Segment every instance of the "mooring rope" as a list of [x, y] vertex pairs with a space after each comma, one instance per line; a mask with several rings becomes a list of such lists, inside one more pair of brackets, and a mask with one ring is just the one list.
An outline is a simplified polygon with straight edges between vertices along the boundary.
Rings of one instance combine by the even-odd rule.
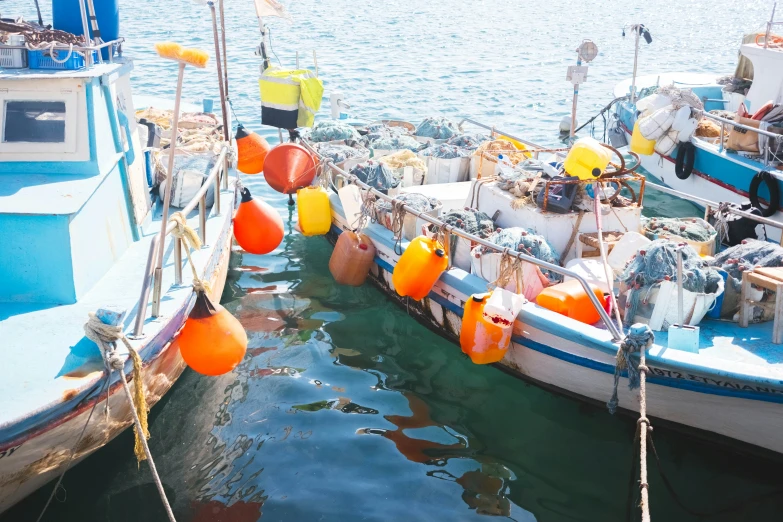
[[195, 291], [203, 290], [210, 294], [211, 289], [208, 281], [202, 280], [198, 275], [198, 273], [190, 253], [191, 249], [196, 250], [200, 249], [202, 245], [200, 239], [194, 229], [187, 224], [186, 218], [182, 212], [176, 212], [170, 216], [169, 221], [175, 224], [175, 229], [170, 233], [176, 238], [180, 238], [185, 245], [185, 250], [190, 268], [191, 268], [193, 281], [192, 284]]
[[[648, 372], [645, 356], [646, 350], [654, 343], [654, 334], [648, 325], [637, 323], [632, 326], [628, 334], [623, 340], [616, 356], [613, 393], [607, 405], [610, 413], [615, 414], [618, 403], [618, 386], [623, 369], [627, 371], [630, 391], [639, 388], [639, 412], [640, 416], [637, 422], [639, 427], [640, 457], [640, 482], [642, 522], [650, 522], [649, 505], [647, 462], [647, 434], [653, 429], [647, 416], [646, 395], [646, 376]], [[633, 352], [639, 354], [639, 363], [637, 364], [632, 357]]]

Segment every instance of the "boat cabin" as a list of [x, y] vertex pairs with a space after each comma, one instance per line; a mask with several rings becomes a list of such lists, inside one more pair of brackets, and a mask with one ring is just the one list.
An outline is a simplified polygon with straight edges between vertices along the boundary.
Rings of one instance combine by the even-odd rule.
[[58, 305], [74, 303], [92, 288], [139, 236], [140, 225], [149, 218], [150, 202], [143, 156], [137, 134], [130, 80], [132, 61], [120, 58], [111, 63], [103, 63], [81, 70], [0, 69], [0, 256], [4, 261], [0, 266], [0, 302], [20, 302]]

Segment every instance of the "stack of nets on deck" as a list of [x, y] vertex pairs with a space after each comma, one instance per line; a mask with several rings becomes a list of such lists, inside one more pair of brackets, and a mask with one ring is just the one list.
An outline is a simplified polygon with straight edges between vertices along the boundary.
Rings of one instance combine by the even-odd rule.
[[358, 159], [364, 157], [369, 157], [369, 151], [357, 142], [350, 141], [346, 143], [331, 143], [327, 142], [315, 143], [314, 147], [319, 154], [331, 160], [336, 164], [340, 164], [350, 159]]
[[[723, 270], [727, 273], [726, 290], [720, 315], [725, 318], [730, 318], [739, 311], [739, 302], [741, 289], [742, 273], [758, 267], [783, 267], [783, 247], [770, 242], [753, 239], [748, 239], [737, 245], [728, 248], [716, 255], [710, 265]], [[759, 306], [753, 306], [751, 322], [759, 322], [773, 319], [774, 312]], [[762, 300], [766, 300], [765, 296]]]
[[470, 150], [461, 148], [457, 146], [444, 143], [443, 144], [430, 146], [418, 152], [420, 155], [443, 159], [451, 159], [467, 157], [471, 154]]
[[424, 146], [410, 135], [404, 127], [394, 126], [388, 126], [379, 123], [368, 125], [368, 133], [366, 137], [369, 144], [373, 149], [388, 150], [394, 150], [407, 149], [415, 152]]
[[[439, 203], [437, 199], [427, 197], [418, 193], [405, 193], [394, 197], [395, 201], [399, 201], [419, 212], [428, 212], [434, 209]], [[376, 212], [380, 215], [384, 213], [391, 213], [392, 209], [392, 203], [383, 199], [376, 200], [375, 207]]]
[[401, 168], [409, 166], [422, 171], [426, 171], [426, 166], [424, 161], [412, 151], [405, 149], [389, 155], [379, 158], [378, 161], [387, 165], [392, 168]]
[[[495, 233], [495, 226], [493, 221], [486, 213], [466, 207], [462, 210], [456, 209], [450, 211], [440, 218], [443, 222], [456, 228], [483, 239], [488, 239], [491, 235]], [[457, 246], [458, 235], [450, 235], [449, 255], [454, 259]]]
[[451, 145], [472, 151], [476, 150], [480, 145], [489, 140], [489, 138], [480, 134], [460, 134], [462, 135], [457, 135], [450, 138], [445, 142], [450, 145]]
[[714, 238], [717, 234], [716, 230], [710, 224], [703, 220], [692, 218], [652, 218], [650, 219], [642, 218], [642, 225], [645, 235], [650, 239], [655, 239], [659, 237], [668, 235], [677, 236], [684, 239], [697, 242], [707, 242]]
[[[629, 325], [637, 314], [639, 306], [647, 297], [655, 286], [666, 280], [677, 282], [677, 253], [678, 243], [664, 239], [659, 239], [654, 241], [641, 250], [629, 261], [620, 277], [620, 281], [623, 287], [630, 290], [626, 307], [625, 320]], [[715, 269], [707, 265], [694, 249], [687, 245], [682, 248], [683, 258], [683, 288], [691, 292], [711, 294], [718, 291], [722, 278]]]
[[422, 123], [416, 128], [415, 135], [420, 137], [436, 139], [448, 139], [460, 133], [458, 126], [455, 123], [448, 119], [443, 117], [429, 117], [422, 121]]
[[[523, 253], [552, 264], [559, 265], [559, 260], [560, 256], [547, 240], [542, 236], [537, 234], [534, 230], [517, 227], [502, 229], [498, 229], [486, 239], [501, 248], [506, 248]], [[541, 269], [550, 281], [554, 283], [562, 281], [562, 275], [543, 269]], [[478, 247], [477, 250], [480, 255], [490, 251], [484, 247]]]
[[310, 139], [314, 142], [323, 142], [341, 140], [358, 140], [361, 138], [357, 130], [352, 126], [346, 123], [335, 120], [324, 120], [315, 124], [310, 132]]
[[361, 181], [375, 189], [385, 193], [390, 189], [397, 187], [401, 180], [395, 176], [392, 170], [386, 165], [377, 161], [370, 160], [359, 164], [350, 169], [350, 174], [355, 176]]

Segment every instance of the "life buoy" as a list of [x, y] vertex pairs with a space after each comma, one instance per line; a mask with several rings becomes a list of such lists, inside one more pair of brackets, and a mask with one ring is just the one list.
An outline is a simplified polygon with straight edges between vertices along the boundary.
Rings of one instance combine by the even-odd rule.
[[690, 142], [680, 143], [675, 164], [675, 173], [678, 179], [684, 180], [689, 178], [693, 169], [695, 161], [695, 152], [696, 148], [694, 144]]
[[[753, 207], [758, 208], [761, 212], [763, 217], [769, 217], [775, 214], [779, 208], [780, 193], [777, 181], [768, 171], [761, 171], [752, 178], [749, 189], [749, 195], [750, 201]], [[758, 195], [759, 188], [762, 182], [766, 183], [769, 194], [769, 205], [765, 208], [761, 206]]]

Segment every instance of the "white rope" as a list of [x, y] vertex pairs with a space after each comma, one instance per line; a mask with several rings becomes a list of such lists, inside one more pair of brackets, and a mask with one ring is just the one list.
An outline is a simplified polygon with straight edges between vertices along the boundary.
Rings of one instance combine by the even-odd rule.
[[209, 283], [200, 278], [190, 253], [191, 249], [197, 250], [201, 248], [202, 244], [195, 230], [187, 224], [186, 218], [182, 212], [176, 212], [168, 219], [177, 226], [171, 233], [174, 237], [181, 239], [185, 246], [185, 250], [190, 267], [192, 271], [193, 279], [193, 288], [197, 291], [201, 290], [210, 293], [211, 289]]

